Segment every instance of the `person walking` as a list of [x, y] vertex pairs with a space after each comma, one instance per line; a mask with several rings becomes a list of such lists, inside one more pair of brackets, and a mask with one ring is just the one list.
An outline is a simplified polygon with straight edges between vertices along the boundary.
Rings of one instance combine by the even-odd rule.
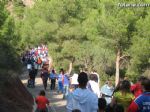
[[48, 69], [47, 68], [43, 68], [41, 74], [41, 76], [43, 83], [45, 91], [47, 87], [47, 83], [48, 77], [49, 76]]
[[78, 77], [79, 86], [80, 87], [76, 89], [71, 93], [70, 94], [69, 96], [71, 96], [67, 99], [68, 100], [66, 101], [70, 103], [67, 103], [66, 109], [67, 107], [67, 112], [71, 112], [76, 109], [80, 110], [82, 112], [97, 112], [98, 110], [98, 97], [92, 92], [88, 89], [86, 87], [88, 81], [88, 77], [86, 73], [85, 72], [81, 72]]
[[67, 96], [69, 92], [69, 87], [70, 83], [69, 78], [67, 74], [64, 74], [63, 87], [63, 98], [64, 100]]
[[109, 80], [101, 87], [101, 96], [104, 97], [107, 103], [107, 105], [111, 103], [112, 97], [114, 90], [114, 86], [113, 88], [112, 82], [113, 81]]
[[147, 78], [143, 76], [140, 76], [137, 83], [132, 85], [130, 89], [133, 94], [134, 94], [135, 98], [142, 94], [143, 93], [142, 84], [141, 86], [142, 81], [143, 81]]
[[41, 92], [40, 90], [39, 96], [36, 97], [35, 101], [37, 105], [37, 108], [35, 112], [48, 112], [48, 110], [47, 106], [49, 106], [49, 101], [45, 96], [45, 92], [43, 89]]
[[35, 87], [35, 78], [37, 74], [37, 72], [35, 68], [34, 67], [33, 65], [32, 68], [29, 73], [30, 81], [32, 82], [31, 87]]
[[146, 79], [144, 80], [143, 80], [141, 84], [142, 84], [144, 92], [135, 99], [131, 104], [128, 109], [128, 112], [150, 112], [150, 79]]
[[134, 99], [134, 95], [130, 92], [130, 86], [131, 86], [129, 81], [127, 80], [123, 80], [120, 85], [120, 87], [119, 91], [115, 92], [114, 94], [110, 105], [113, 107], [117, 104], [118, 104], [122, 105], [125, 111], [127, 111], [128, 107], [133, 100]]
[[64, 76], [64, 70], [62, 69], [60, 69], [60, 74], [58, 76], [58, 94], [59, 92], [63, 93], [63, 88]]
[[97, 78], [95, 78], [95, 74], [90, 74], [89, 79], [90, 79], [87, 84], [87, 88], [93, 92], [94, 93], [100, 98], [100, 90], [99, 85], [97, 81]]
[[75, 72], [71, 78], [70, 76], [70, 82], [72, 87], [75, 89], [78, 87], [78, 80], [77, 82], [78, 78], [78, 74], [76, 73]]
[[56, 74], [54, 69], [53, 68], [52, 72], [51, 72], [49, 77], [51, 81], [50, 89], [53, 90], [55, 89], [56, 78]]

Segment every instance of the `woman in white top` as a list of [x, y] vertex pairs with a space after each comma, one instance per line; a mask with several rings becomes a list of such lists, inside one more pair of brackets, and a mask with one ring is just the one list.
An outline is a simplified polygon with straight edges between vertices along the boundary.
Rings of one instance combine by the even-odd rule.
[[89, 80], [87, 84], [87, 88], [97, 95], [99, 99], [100, 95], [100, 90], [98, 82], [95, 80], [97, 80], [97, 76], [94, 74], [92, 74], [89, 76]]

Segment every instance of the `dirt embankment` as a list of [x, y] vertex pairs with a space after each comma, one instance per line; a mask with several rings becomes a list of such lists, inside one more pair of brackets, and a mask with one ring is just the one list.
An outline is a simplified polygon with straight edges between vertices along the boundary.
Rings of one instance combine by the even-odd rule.
[[20, 80], [19, 77], [13, 75], [13, 76], [7, 73], [3, 74], [0, 74], [0, 112], [32, 112], [33, 99], [31, 95], [26, 89]]

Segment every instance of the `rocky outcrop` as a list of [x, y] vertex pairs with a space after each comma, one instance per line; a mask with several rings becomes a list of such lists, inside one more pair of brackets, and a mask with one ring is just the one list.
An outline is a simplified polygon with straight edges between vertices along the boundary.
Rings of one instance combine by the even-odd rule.
[[1, 75], [0, 73], [0, 112], [32, 112], [33, 99], [31, 95], [26, 89], [20, 80], [19, 77], [10, 75], [11, 74], [3, 74]]

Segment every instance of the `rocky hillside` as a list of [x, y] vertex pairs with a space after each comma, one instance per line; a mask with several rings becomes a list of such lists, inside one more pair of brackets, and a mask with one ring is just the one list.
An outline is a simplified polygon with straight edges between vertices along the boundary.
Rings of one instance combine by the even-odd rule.
[[0, 74], [0, 80], [1, 78], [0, 85], [0, 112], [32, 112], [33, 99], [32, 97], [21, 82], [19, 78], [20, 77], [15, 76], [11, 74], [11, 75], [8, 73], [4, 73], [6, 74]]

